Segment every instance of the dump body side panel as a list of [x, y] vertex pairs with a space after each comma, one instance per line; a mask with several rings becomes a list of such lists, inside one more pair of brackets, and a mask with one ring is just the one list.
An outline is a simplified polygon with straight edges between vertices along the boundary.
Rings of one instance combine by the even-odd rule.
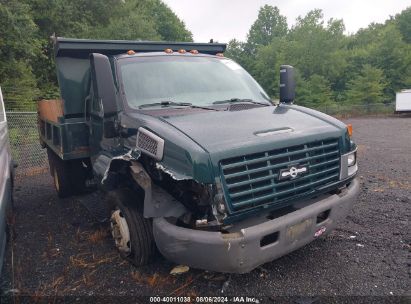
[[84, 116], [85, 106], [85, 100], [90, 91], [90, 62], [87, 55], [87, 58], [65, 57], [56, 57], [57, 74], [60, 90], [60, 94], [63, 101], [63, 109], [64, 117], [68, 118], [71, 117], [80, 117]]
[[45, 144], [64, 160], [86, 158], [90, 156], [89, 141], [89, 128], [82, 118], [74, 118], [68, 119], [60, 118], [58, 122], [52, 121], [39, 117], [39, 132], [41, 141]]

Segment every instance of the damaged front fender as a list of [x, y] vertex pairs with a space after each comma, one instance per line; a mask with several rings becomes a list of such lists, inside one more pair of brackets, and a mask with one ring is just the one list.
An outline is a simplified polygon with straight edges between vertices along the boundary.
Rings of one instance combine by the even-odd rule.
[[172, 178], [175, 180], [179, 181], [184, 180], [188, 180], [193, 178], [186, 175], [173, 171], [167, 168], [163, 165], [159, 163], [156, 163], [156, 168], [161, 171], [167, 174]]
[[[96, 160], [93, 166], [94, 170], [97, 174], [97, 176], [102, 176], [101, 183], [104, 186], [107, 182], [110, 172], [114, 172], [116, 171], [115, 167], [116, 163], [126, 162], [130, 162], [130, 161], [139, 159], [142, 154], [138, 151], [130, 150], [126, 153], [111, 158], [106, 155], [100, 155]], [[100, 172], [104, 172], [103, 174]]]
[[[148, 218], [167, 217], [174, 217], [178, 218], [188, 212], [185, 206], [165, 190], [152, 182], [152, 179], [144, 167], [142, 163], [143, 158], [141, 156], [140, 151], [131, 149], [126, 153], [111, 158], [106, 155], [101, 155], [95, 160], [93, 168], [97, 176], [101, 176], [101, 185], [105, 190], [109, 191], [128, 183], [125, 179], [130, 179], [130, 174], [133, 180], [140, 188], [144, 190], [144, 217]], [[179, 173], [166, 167], [160, 163], [155, 163], [155, 167], [158, 171], [167, 175], [177, 182], [192, 180], [192, 177]]]
[[130, 167], [132, 176], [136, 183], [143, 189], [145, 194], [144, 201], [144, 217], [148, 218], [165, 217], [179, 217], [187, 212], [186, 208], [163, 189], [153, 184], [150, 177], [143, 167], [141, 163], [133, 162], [132, 166]]

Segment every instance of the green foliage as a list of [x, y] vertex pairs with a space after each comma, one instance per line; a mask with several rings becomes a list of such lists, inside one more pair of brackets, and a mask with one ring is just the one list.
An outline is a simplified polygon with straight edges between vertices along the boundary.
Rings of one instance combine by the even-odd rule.
[[259, 48], [256, 55], [256, 59], [251, 69], [255, 77], [259, 79], [259, 83], [266, 89], [267, 93], [271, 96], [279, 96], [279, 74], [280, 66], [284, 61], [284, 54], [283, 47], [286, 40], [279, 38], [275, 38], [272, 43], [266, 46]]
[[317, 108], [321, 106], [328, 106], [332, 104], [333, 94], [331, 90], [329, 81], [325, 77], [318, 75], [314, 74], [307, 80], [300, 78], [298, 81], [298, 86], [296, 92], [296, 102], [304, 106]]
[[405, 80], [411, 75], [411, 45], [404, 42], [402, 39], [400, 31], [396, 28], [394, 24], [387, 24], [380, 32], [373, 47], [370, 51], [370, 63], [381, 69], [384, 75], [389, 80], [389, 85], [386, 92], [390, 95], [394, 95], [396, 91], [403, 89], [406, 86], [411, 84]]
[[36, 105], [34, 101], [40, 94], [35, 77], [31, 70], [30, 66], [26, 64], [23, 60], [17, 60], [11, 59], [2, 66], [1, 70], [9, 71], [9, 74], [4, 74], [1, 71], [0, 74], [4, 76], [1, 80], [3, 94], [5, 98], [5, 105], [7, 110], [11, 110], [11, 109], [19, 111], [24, 110], [36, 110]]
[[319, 108], [344, 108], [354, 104], [370, 105], [379, 102], [393, 102], [397, 91], [411, 87], [411, 7], [382, 24], [373, 23], [354, 34], [346, 35], [343, 21], [334, 19], [324, 21], [322, 11], [317, 9], [297, 18], [294, 26], [287, 30], [285, 21], [277, 8], [266, 5], [261, 8], [257, 19], [252, 26], [245, 42], [234, 40], [230, 41], [226, 54], [244, 66], [273, 98], [279, 98], [279, 65], [284, 64], [293, 65], [297, 70], [297, 81], [296, 102], [302, 105]]
[[38, 96], [39, 92], [36, 85], [36, 80], [30, 65], [30, 61], [35, 59], [36, 56], [40, 54], [40, 48], [37, 40], [33, 38], [37, 30], [37, 28], [30, 15], [30, 7], [17, 0], [0, 0], [0, 81], [4, 96], [7, 96], [6, 108], [16, 107], [18, 109], [28, 101], [31, 101]]
[[342, 20], [330, 20], [325, 27], [322, 20], [322, 14], [320, 10], [315, 10], [310, 12], [303, 18], [299, 17], [296, 24], [291, 30], [288, 38], [287, 61], [291, 64], [295, 65], [300, 71], [303, 77], [308, 78], [315, 74], [325, 76], [329, 81], [333, 83], [338, 79], [346, 64], [344, 58], [339, 55], [345, 48], [344, 26]]
[[192, 41], [192, 33], [186, 29], [184, 23], [173, 13], [169, 7], [159, 0], [128, 0], [117, 8], [116, 14], [111, 13], [107, 16], [108, 23], [99, 27], [93, 27], [84, 33], [88, 38], [117, 39], [121, 39], [136, 40], [134, 39], [151, 40], [180, 41]]
[[36, 100], [43, 98], [55, 98], [59, 96], [53, 56], [53, 47], [49, 39], [51, 35], [78, 38], [109, 39], [192, 41], [192, 34], [186, 28], [183, 22], [160, 0], [13, 0], [0, 0], [0, 83], [9, 108], [21, 110], [28, 109], [33, 109]]
[[396, 16], [397, 26], [403, 37], [403, 40], [407, 43], [411, 43], [411, 7], [409, 7], [401, 13]]
[[138, 39], [145, 40], [161, 40], [161, 36], [156, 30], [154, 20], [148, 16], [145, 12], [137, 8], [135, 1], [128, 1], [119, 8], [119, 13], [122, 17], [115, 15], [113, 17], [109, 17], [106, 25], [101, 27], [92, 27], [83, 34], [87, 37], [85, 38], [106, 39], [115, 39], [134, 40]]
[[[287, 21], [277, 7], [265, 5], [260, 10], [257, 18], [249, 30], [246, 41], [230, 40], [226, 55], [234, 59], [250, 72], [274, 99], [279, 97], [279, 68], [281, 64], [292, 64], [298, 69], [297, 90], [297, 103], [313, 107], [341, 107], [356, 104], [370, 104], [382, 101], [394, 101], [395, 92], [411, 87], [411, 6], [382, 24], [372, 24], [354, 34], [346, 35], [343, 21], [332, 19], [325, 21], [321, 10], [312, 10], [305, 15], [298, 17], [293, 27], [288, 28]], [[52, 47], [49, 38], [53, 33], [59, 36], [80, 38], [161, 40], [176, 41], [192, 41], [192, 34], [170, 8], [160, 0], [0, 0], [0, 83], [7, 101], [6, 107], [21, 110], [34, 108], [34, 101], [43, 98], [56, 98], [58, 94]]]
[[33, 18], [39, 29], [38, 38], [48, 39], [54, 33], [59, 36], [82, 38], [86, 38], [87, 30], [91, 27], [101, 27], [106, 25], [107, 21], [112, 14], [116, 14], [121, 4], [121, 0], [95, 0], [91, 1], [87, 0], [22, 0], [31, 6]]
[[269, 5], [266, 5], [260, 8], [257, 20], [253, 24], [250, 29], [248, 36], [247, 42], [254, 51], [257, 46], [265, 46], [272, 42], [274, 38], [283, 37], [288, 33], [286, 17], [281, 15], [279, 10], [277, 7], [273, 7]]
[[244, 53], [244, 43], [235, 39], [231, 39], [227, 45], [227, 49], [225, 55], [230, 58], [234, 60], [240, 64], [242, 64], [242, 60], [245, 58]]
[[[145, 12], [145, 15], [149, 17], [154, 23], [155, 28], [162, 40], [169, 41], [192, 41], [192, 33], [186, 29], [185, 25], [168, 6], [159, 0], [149, 0], [141, 1], [134, 0], [137, 3], [136, 10], [140, 9]], [[142, 5], [137, 5], [140, 1]]]
[[384, 90], [386, 89], [387, 83], [385, 80], [383, 70], [374, 67], [366, 63], [363, 67], [360, 73], [353, 79], [348, 82], [347, 98], [347, 102], [354, 104], [361, 104], [369, 106], [374, 103], [380, 103], [384, 101]]

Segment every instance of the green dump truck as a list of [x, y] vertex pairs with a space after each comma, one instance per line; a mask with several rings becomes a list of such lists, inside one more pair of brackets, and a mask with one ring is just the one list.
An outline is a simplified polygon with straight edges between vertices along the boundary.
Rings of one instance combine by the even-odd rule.
[[280, 70], [280, 103], [275, 105], [255, 80], [238, 64], [223, 56], [226, 45], [215, 43], [194, 43], [88, 40], [55, 38], [55, 55], [61, 101], [42, 101], [39, 107], [39, 130], [41, 144], [47, 149], [51, 173], [59, 196], [63, 197], [97, 188], [102, 189], [111, 208], [111, 228], [116, 247], [124, 257], [136, 265], [147, 264], [157, 250], [169, 260], [196, 268], [233, 273], [244, 273], [286, 254], [331, 231], [347, 214], [359, 192], [359, 183], [355, 178], [357, 170], [356, 146], [351, 139], [351, 129], [338, 120], [319, 112], [294, 104], [293, 67], [283, 65]]

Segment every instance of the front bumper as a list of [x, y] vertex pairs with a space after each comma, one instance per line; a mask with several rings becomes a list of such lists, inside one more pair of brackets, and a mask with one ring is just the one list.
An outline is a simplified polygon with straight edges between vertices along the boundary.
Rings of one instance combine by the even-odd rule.
[[[246, 273], [267, 262], [271, 261], [297, 249], [312, 241], [320, 234], [329, 232], [336, 227], [338, 221], [344, 219], [356, 199], [360, 189], [359, 183], [355, 178], [342, 193], [326, 196], [298, 210], [272, 220], [268, 219], [258, 224], [249, 226], [228, 234], [217, 232], [208, 232], [179, 227], [171, 223], [164, 218], [155, 218], [153, 222], [153, 233], [159, 251], [168, 259], [176, 263], [187, 265], [191, 267], [221, 272], [234, 273]], [[317, 223], [318, 216], [324, 214], [328, 215], [324, 221]], [[271, 238], [275, 238], [267, 244], [264, 240]]]

